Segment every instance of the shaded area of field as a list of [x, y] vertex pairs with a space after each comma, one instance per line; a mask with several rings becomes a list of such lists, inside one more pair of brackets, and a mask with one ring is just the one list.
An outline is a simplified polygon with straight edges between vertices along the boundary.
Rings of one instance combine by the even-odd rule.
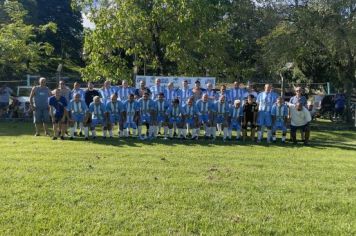
[[0, 234], [7, 234], [210, 234], [220, 235], [225, 234], [320, 234], [351, 235], [356, 233], [355, 221], [356, 217], [356, 133], [351, 131], [314, 132], [311, 147], [288, 145], [257, 145], [253, 143], [242, 144], [203, 141], [167, 142], [160, 140], [150, 142], [133, 139], [125, 140], [98, 140], [86, 142], [82, 140], [68, 141], [53, 141], [46, 137], [33, 137], [33, 129], [30, 124], [8, 123], [0, 123]]

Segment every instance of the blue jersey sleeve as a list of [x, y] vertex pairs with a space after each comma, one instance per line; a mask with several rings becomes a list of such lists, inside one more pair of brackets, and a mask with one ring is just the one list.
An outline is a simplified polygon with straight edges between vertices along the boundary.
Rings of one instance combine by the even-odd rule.
[[88, 107], [84, 101], [82, 99], [81, 104], [82, 108], [84, 111], [85, 112], [89, 111], [88, 110]]

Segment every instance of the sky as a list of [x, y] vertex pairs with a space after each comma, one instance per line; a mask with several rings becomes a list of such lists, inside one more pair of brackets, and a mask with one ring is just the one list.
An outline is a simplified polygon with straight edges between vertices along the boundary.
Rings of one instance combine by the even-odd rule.
[[95, 28], [95, 27], [94, 23], [89, 20], [85, 14], [82, 14], [83, 20], [83, 25], [85, 28], [89, 28], [91, 29]]

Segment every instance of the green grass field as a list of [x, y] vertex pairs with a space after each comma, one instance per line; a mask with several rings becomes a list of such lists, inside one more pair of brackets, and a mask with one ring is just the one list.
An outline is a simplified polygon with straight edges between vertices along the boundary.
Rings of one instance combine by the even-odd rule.
[[266, 145], [225, 143], [204, 141], [169, 141], [157, 140], [152, 142], [135, 140], [95, 140], [53, 141], [46, 137], [34, 137], [32, 124], [0, 123], [0, 235], [13, 235], [43, 234], [48, 235], [134, 235], [138, 234], [145, 235], [278, 235], [356, 235], [356, 131], [343, 131], [313, 132], [311, 147], [287, 145]]

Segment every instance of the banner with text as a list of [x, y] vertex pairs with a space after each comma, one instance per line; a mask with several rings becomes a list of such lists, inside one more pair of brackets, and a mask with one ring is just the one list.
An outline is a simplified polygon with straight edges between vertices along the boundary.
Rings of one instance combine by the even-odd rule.
[[181, 88], [182, 86], [182, 82], [185, 80], [189, 81], [188, 82], [189, 88], [193, 88], [195, 84], [195, 82], [199, 80], [202, 88], [207, 88], [207, 84], [210, 83], [214, 86], [212, 87], [215, 88], [216, 78], [214, 77], [183, 77], [163, 76], [145, 76], [137, 75], [136, 78], [135, 84], [136, 88], [139, 88], [140, 82], [140, 81], [144, 81], [146, 82], [146, 86], [149, 88], [155, 85], [155, 80], [159, 78], [161, 81], [161, 86], [166, 87], [167, 87], [168, 83], [173, 82], [175, 88]]

